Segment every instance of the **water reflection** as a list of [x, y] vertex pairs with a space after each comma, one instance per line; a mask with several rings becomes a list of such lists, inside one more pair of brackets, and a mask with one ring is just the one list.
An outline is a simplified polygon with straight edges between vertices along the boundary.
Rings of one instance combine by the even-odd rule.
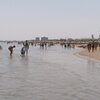
[[28, 55], [24, 56], [21, 56], [20, 64], [21, 63], [23, 65], [28, 66], [29, 59]]

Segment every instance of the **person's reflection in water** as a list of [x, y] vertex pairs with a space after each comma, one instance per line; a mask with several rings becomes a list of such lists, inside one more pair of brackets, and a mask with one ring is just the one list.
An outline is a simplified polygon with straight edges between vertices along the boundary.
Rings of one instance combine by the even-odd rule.
[[12, 60], [13, 56], [10, 56], [10, 60]]
[[[8, 63], [7, 61], [8, 65], [7, 63], [6, 73], [5, 73], [7, 76], [8, 78], [9, 76], [10, 80], [12, 75], [14, 78], [15, 72], [15, 66], [14, 62], [15, 64], [13, 57], [14, 56], [12, 56], [8, 57], [8, 61], [7, 59]], [[10, 84], [10, 81], [6, 82], [8, 83], [9, 82]]]
[[12, 66], [13, 60], [12, 58], [14, 57], [10, 56], [8, 59], [8, 66]]
[[8, 59], [9, 65], [10, 63], [12, 67], [14, 65], [16, 61], [14, 56], [9, 56]]
[[27, 54], [26, 56], [22, 56], [21, 62], [23, 64], [21, 65], [28, 66], [29, 59]]

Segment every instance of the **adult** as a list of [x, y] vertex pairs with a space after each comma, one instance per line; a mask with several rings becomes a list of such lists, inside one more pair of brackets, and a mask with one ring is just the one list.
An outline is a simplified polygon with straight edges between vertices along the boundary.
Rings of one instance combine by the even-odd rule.
[[87, 46], [89, 53], [91, 51], [92, 45], [91, 43], [88, 43]]
[[23, 44], [25, 48], [26, 55], [28, 55], [29, 45], [28, 41], [26, 40]]
[[93, 41], [91, 46], [92, 48], [92, 52], [94, 52], [95, 47], [95, 43]]
[[12, 56], [13, 52], [14, 47], [15, 49], [15, 44], [14, 46], [9, 46], [8, 49], [10, 52], [10, 56]]

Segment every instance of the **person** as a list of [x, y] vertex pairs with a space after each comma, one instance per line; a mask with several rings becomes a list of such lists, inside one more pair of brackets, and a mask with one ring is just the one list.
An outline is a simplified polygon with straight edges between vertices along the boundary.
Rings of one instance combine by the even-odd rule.
[[12, 56], [13, 52], [14, 47], [15, 49], [15, 44], [14, 46], [9, 46], [8, 48], [10, 52], [10, 56]]
[[64, 45], [64, 48], [66, 48], [66, 42]]
[[94, 43], [94, 41], [91, 46], [92, 48], [92, 52], [94, 52], [94, 46], [95, 48]]
[[24, 56], [25, 54], [25, 49], [24, 45], [21, 49], [21, 55]]
[[88, 52], [90, 52], [91, 51], [92, 45], [93, 44], [89, 43], [87, 44]]
[[0, 44], [0, 49], [1, 51], [2, 47]]
[[24, 44], [23, 42], [23, 44], [25, 48], [26, 56], [28, 54], [29, 46], [29, 44], [27, 40], [26, 40]]

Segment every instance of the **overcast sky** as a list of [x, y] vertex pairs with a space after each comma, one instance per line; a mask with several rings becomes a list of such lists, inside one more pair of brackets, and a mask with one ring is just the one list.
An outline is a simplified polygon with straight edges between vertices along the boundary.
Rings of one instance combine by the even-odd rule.
[[0, 40], [18, 40], [35, 39], [33, 38], [40, 36], [38, 37], [46, 36], [50, 38], [70, 38], [68, 37], [75, 38], [85, 38], [91, 37], [91, 34], [94, 34], [94, 37], [98, 37], [100, 33], [100, 0], [0, 0]]

